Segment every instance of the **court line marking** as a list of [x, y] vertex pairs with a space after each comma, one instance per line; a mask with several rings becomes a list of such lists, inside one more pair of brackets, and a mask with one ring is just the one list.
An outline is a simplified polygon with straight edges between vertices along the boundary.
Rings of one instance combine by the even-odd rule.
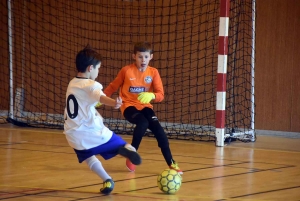
[[300, 188], [300, 186], [291, 186], [293, 187], [282, 188], [271, 190], [258, 192], [256, 193], [247, 194], [238, 196], [230, 197], [231, 198], [238, 198], [250, 196], [255, 195], [268, 193], [273, 192], [277, 192], [285, 190], [295, 189], [296, 188]]
[[[157, 196], [163, 196], [163, 199], [162, 197], [155, 197], [152, 193], [128, 192], [118, 191], [114, 191], [109, 195], [112, 196], [123, 196], [139, 198], [145, 198], [161, 200], [172, 200], [176, 199], [174, 197], [179, 200], [184, 200], [184, 198], [208, 199], [213, 200], [213, 198], [209, 196], [203, 196], [183, 195], [179, 195], [178, 193], [174, 194], [170, 194], [170, 195], [163, 193], [158, 189], [158, 191]], [[33, 196], [38, 194], [56, 192], [70, 192], [79, 193], [94, 194], [98, 196], [95, 196], [83, 198], [72, 198], [75, 199], [71, 201], [80, 200], [82, 200], [99, 197], [104, 197], [107, 195], [103, 195], [98, 192], [83, 190], [85, 191], [77, 190], [64, 189], [46, 188], [35, 187], [21, 186], [1, 185], [0, 186], [1, 187], [24, 188], [29, 188], [31, 189], [44, 190], [49, 192], [42, 192], [35, 194], [28, 194], [27, 196], [33, 195]], [[234, 198], [227, 197], [229, 198], [222, 198], [214, 201], [229, 200], [233, 199]], [[65, 198], [67, 197], [60, 196], [48, 196], [52, 198], [57, 197]], [[245, 199], [234, 199], [236, 201], [245, 201]], [[254, 199], [257, 201], [265, 201], [267, 200], [259, 199]], [[2, 198], [5, 199], [12, 199], [10, 198]], [[169, 198], [165, 196], [170, 196], [170, 198]], [[25, 197], [23, 196], [18, 196], [21, 197]], [[44, 195], [45, 197], [48, 195]], [[149, 197], [145, 197], [145, 195], [147, 196]], [[1, 197], [0, 200], [2, 200]]]
[[[37, 129], [41, 129], [39, 128], [33, 128], [35, 129], [29, 128], [6, 128], [0, 127], [0, 130], [17, 131], [27, 132], [42, 133], [55, 134], [64, 135], [63, 132], [63, 130], [43, 131]], [[238, 147], [227, 145], [228, 146], [220, 147], [215, 147], [222, 149], [222, 148], [241, 149], [250, 149], [276, 152], [291, 153], [300, 153], [299, 151], [295, 151], [279, 150], [269, 149], [265, 148], [245, 147]], [[209, 140], [209, 142], [199, 141], [191, 141], [178, 139], [169, 139], [172, 143], [173, 144], [187, 144], [185, 145], [192, 144], [197, 144], [197, 145], [201, 144], [201, 146], [212, 146], [212, 144]], [[117, 134], [122, 136], [122, 138], [127, 139], [129, 138], [130, 139], [132, 138], [131, 135], [119, 134]], [[153, 137], [146, 136], [149, 141], [155, 141], [157, 140]], [[147, 139], [146, 138], [142, 138], [145, 139]], [[149, 139], [152, 138], [154, 139]], [[253, 142], [248, 142], [251, 143]]]
[[[74, 152], [60, 152], [56, 151], [40, 150], [20, 148], [4, 147], [2, 146], [17, 145], [21, 145], [19, 144], [7, 144], [5, 145], [0, 145], [0, 149], [6, 149], [17, 150], [32, 151], [48, 153], [61, 154], [74, 154]], [[212, 160], [229, 161], [233, 162], [234, 161], [244, 163], [249, 163], [249, 161], [245, 161], [228, 159], [211, 158], [207, 157], [199, 157], [178, 155], [174, 154], [174, 156], [178, 156], [183, 157], [190, 158], [207, 159]], [[279, 165], [290, 166], [297, 167], [293, 165], [281, 164], [274, 163], [258, 162], [253, 162], [256, 164], [262, 164], [275, 165]], [[149, 153], [150, 152], [148, 152], [143, 151], [138, 153], [149, 154], [153, 154], [153, 152]], [[146, 160], [162, 161], [164, 160], [150, 159], [143, 159]], [[199, 163], [186, 162], [183, 163], [195, 164], [199, 164]], [[202, 163], [201, 163], [200, 164], [205, 165], [210, 165], [212, 164]], [[65, 148], [69, 148], [67, 145], [66, 147], [62, 147]], [[43, 144], [37, 144], [40, 145], [45, 145]], [[71, 148], [70, 151], [72, 150]], [[21, 144], [23, 144], [22, 142]], [[117, 155], [116, 157], [118, 157]]]
[[[272, 170], [284, 168], [291, 167], [293, 166], [288, 166], [286, 167], [281, 167], [269, 169], [266, 169], [258, 171], [249, 172], [237, 174], [232, 175], [228, 175], [219, 177], [215, 177], [218, 178], [226, 177], [239, 175], [252, 173], [257, 172]], [[211, 167], [201, 168], [192, 170], [188, 170], [186, 171], [191, 171], [205, 169], [219, 167], [221, 166], [213, 166]], [[214, 179], [216, 178], [206, 178], [204, 179], [196, 180], [186, 181], [183, 183], [190, 182], [199, 181], [203, 180]], [[236, 165], [237, 163], [234, 164], [220, 165], [223, 166]], [[73, 186], [73, 189], [78, 188], [83, 188], [81, 187], [76, 187], [74, 188]], [[155, 187], [148, 187], [151, 188], [157, 188]], [[147, 177], [151, 177], [152, 175], [149, 175], [151, 176], [147, 176]], [[248, 162], [242, 162], [245, 163], [250, 163]], [[243, 164], [241, 163], [239, 163], [239, 164]], [[135, 189], [134, 193], [136, 191]], [[155, 176], [157, 175], [153, 175], [154, 176]], [[140, 178], [135, 178], [138, 179]], [[128, 191], [131, 192], [133, 191]], [[90, 184], [89, 186], [91, 186]]]
[[[294, 152], [292, 151], [275, 150], [265, 149], [246, 147], [227, 147], [230, 148], [241, 148], [252, 149], [261, 150], [272, 151], [287, 152]], [[181, 143], [185, 141], [184, 140], [180, 140], [180, 142], [176, 142], [176, 143], [185, 144], [200, 144], [197, 142], [190, 142], [189, 140], [189, 143]], [[46, 132], [48, 131], [41, 131], [44, 133], [48, 133]], [[152, 141], [156, 141], [154, 138], [153, 140], [149, 140]], [[48, 132], [49, 133], [56, 133], [54, 132]], [[262, 192], [258, 192], [258, 194], [260, 193], [264, 193]], [[254, 171], [257, 172], [262, 172], [260, 171]], [[42, 132], [40, 131], [35, 131], [38, 132]], [[280, 169], [278, 168], [273, 168], [276, 169]], [[268, 170], [264, 170], [262, 171], [266, 171]], [[250, 172], [248, 173], [252, 173], [254, 172]], [[236, 197], [232, 197], [230, 198], [234, 198]], [[61, 134], [63, 133], [58, 133]], [[17, 128], [16, 130], [18, 130]], [[298, 153], [297, 151], [296, 153]], [[189, 182], [191, 182], [190, 180]], [[275, 189], [274, 191], [276, 191]], [[246, 196], [248, 196], [247, 194]]]
[[[250, 174], [261, 172], [276, 170], [281, 169], [294, 167], [292, 166], [284, 166], [280, 167], [264, 169], [256, 169], [252, 171], [251, 170], [253, 169], [249, 168], [250, 171], [246, 172], [239, 173], [235, 174], [228, 174], [230, 175], [212, 177], [199, 179], [193, 180], [184, 181], [181, 183], [188, 183], [192, 182], [208, 180], [222, 178], [241, 175]], [[211, 169], [219, 167], [229, 167], [233, 165], [243, 164], [250, 163], [248, 162], [241, 162], [239, 163], [235, 163], [224, 165], [215, 165], [207, 167], [193, 169], [187, 170], [184, 172], [189, 172], [201, 170]], [[98, 185], [102, 183], [95, 183], [93, 184], [86, 185], [73, 187], [67, 188], [70, 189], [75, 189], [88, 187]], [[158, 174], [153, 174], [151, 175], [144, 176], [138, 177], [133, 178], [135, 179], [142, 179], [152, 177], [157, 177]], [[156, 188], [158, 186], [150, 187], [139, 189], [132, 190], [126, 191], [123, 192], [133, 192], [141, 190], [148, 189]], [[129, 179], [123, 179], [119, 180], [115, 180], [115, 182], [126, 181], [131, 180]]]
[[[43, 152], [50, 153], [48, 152], [54, 153], [69, 154], [73, 154], [73, 152], [61, 152], [49, 151], [34, 149], [28, 149], [5, 147], [3, 146], [15, 145], [30, 144], [37, 145], [50, 146], [64, 148], [70, 148], [70, 150], [74, 150], [67, 145], [51, 145], [39, 143], [30, 142], [26, 141], [21, 141], [19, 142], [14, 142], [6, 144], [0, 144], [0, 149], [5, 149], [20, 150], [35, 151], [39, 152]], [[177, 156], [191, 158], [210, 159], [224, 161], [235, 161], [244, 162], [246, 161], [227, 159], [218, 158], [204, 157], [200, 157], [181, 155], [176, 154], [173, 156]], [[262, 162], [254, 162], [257, 163], [265, 164], [282, 165], [287, 165], [285, 164], [270, 163]], [[143, 151], [139, 153], [149, 154], [153, 154], [153, 152], [152, 152]], [[155, 140], [150, 140], [155, 142], [157, 141]], [[150, 159], [148, 160], [152, 160], [154, 159]], [[6, 141], [1, 141], [4, 142]], [[162, 160], [157, 160], [160, 161]], [[210, 165], [209, 163], [208, 165]]]

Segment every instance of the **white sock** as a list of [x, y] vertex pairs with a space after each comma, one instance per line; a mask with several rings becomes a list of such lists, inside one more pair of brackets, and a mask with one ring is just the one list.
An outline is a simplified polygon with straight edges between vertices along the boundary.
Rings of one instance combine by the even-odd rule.
[[93, 156], [89, 158], [85, 160], [85, 161], [91, 170], [95, 173], [104, 181], [108, 180], [106, 179], [111, 179], [111, 178], [107, 173], [103, 167], [101, 162], [100, 162], [96, 156]]

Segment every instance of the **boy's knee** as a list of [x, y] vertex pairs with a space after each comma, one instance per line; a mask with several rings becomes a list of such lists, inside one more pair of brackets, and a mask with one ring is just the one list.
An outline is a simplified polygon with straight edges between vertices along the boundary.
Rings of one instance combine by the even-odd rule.
[[147, 128], [148, 128], [149, 124], [148, 120], [141, 114], [138, 114], [134, 117], [136, 121], [136, 125], [140, 127]]
[[151, 118], [151, 122], [158, 122], [159, 123], [157, 116], [152, 116]]

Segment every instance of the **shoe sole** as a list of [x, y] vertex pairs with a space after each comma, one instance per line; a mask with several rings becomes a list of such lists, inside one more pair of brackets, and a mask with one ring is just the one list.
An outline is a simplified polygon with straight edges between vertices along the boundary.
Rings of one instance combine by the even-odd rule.
[[122, 156], [128, 158], [132, 164], [136, 165], [140, 165], [142, 161], [141, 158], [137, 152], [131, 151], [124, 147], [120, 147], [118, 153]]
[[[180, 172], [181, 171], [177, 171], [178, 174], [182, 175], [184, 173], [182, 171]], [[174, 169], [173, 168], [173, 170], [174, 170]], [[175, 171], [176, 171], [176, 170], [175, 169]]]
[[110, 193], [114, 190], [112, 189], [103, 189], [99, 191], [101, 192], [100, 193], [104, 194], [105, 195], [111, 194]]
[[105, 187], [107, 188], [102, 188], [100, 189], [100, 193], [107, 195], [111, 193], [113, 191], [114, 187], [114, 181], [112, 180], [108, 181], [110, 182], [112, 186], [109, 188]]
[[127, 168], [129, 172], [135, 172], [135, 170], [133, 170], [129, 169], [126, 165], [126, 169]]
[[179, 174], [182, 175], [183, 173], [183, 171], [177, 171], [177, 170], [170, 167], [168, 168], [174, 170]]

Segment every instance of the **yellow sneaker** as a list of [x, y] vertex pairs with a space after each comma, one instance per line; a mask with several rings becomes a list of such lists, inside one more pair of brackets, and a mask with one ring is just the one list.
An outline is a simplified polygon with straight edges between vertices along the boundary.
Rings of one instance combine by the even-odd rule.
[[169, 166], [170, 169], [172, 169], [176, 170], [179, 174], [183, 174], [182, 170], [179, 168], [178, 163], [173, 160], [172, 161], [172, 162]]
[[100, 189], [100, 191], [102, 194], [106, 194], [106, 195], [110, 193], [114, 188], [114, 181], [112, 179], [108, 179], [104, 182], [103, 183], [103, 188]]

